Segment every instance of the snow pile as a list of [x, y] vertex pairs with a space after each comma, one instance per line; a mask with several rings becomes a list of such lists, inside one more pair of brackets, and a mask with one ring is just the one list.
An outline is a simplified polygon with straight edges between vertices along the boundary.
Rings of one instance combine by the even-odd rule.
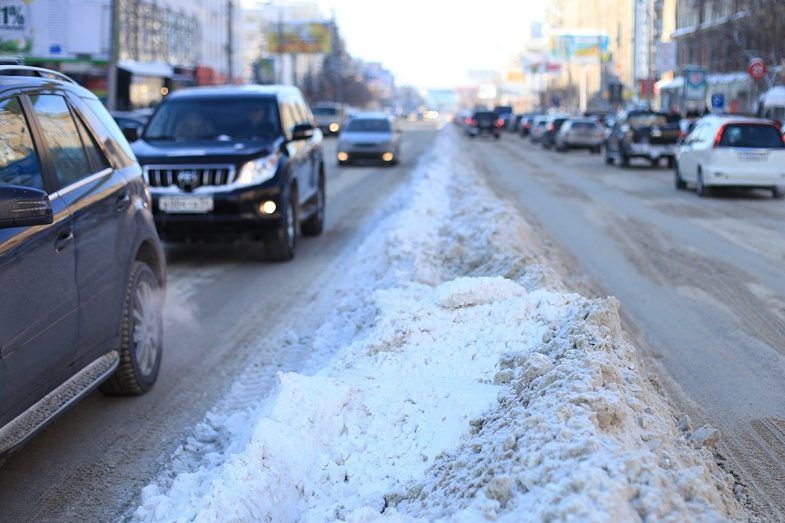
[[616, 300], [590, 300], [565, 292], [554, 272], [544, 266], [530, 228], [512, 208], [493, 195], [466, 161], [457, 162], [457, 137], [448, 129], [439, 136], [435, 150], [413, 175], [406, 205], [390, 216], [354, 255], [344, 287], [336, 293], [338, 304], [313, 341], [316, 352], [346, 340], [329, 365], [311, 376], [282, 372], [278, 388], [250, 429], [247, 445], [220, 463], [209, 462], [201, 469], [177, 475], [167, 487], [148, 485], [134, 516], [136, 520], [279, 521], [543, 520], [714, 520], [742, 517], [726, 477], [719, 471], [707, 449], [698, 448], [675, 426], [673, 413], [640, 372], [634, 348], [622, 339]]

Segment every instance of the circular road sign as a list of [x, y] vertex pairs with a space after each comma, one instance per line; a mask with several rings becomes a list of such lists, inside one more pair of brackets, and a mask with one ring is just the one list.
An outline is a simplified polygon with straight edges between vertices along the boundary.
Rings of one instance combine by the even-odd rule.
[[761, 59], [758, 58], [751, 60], [747, 67], [747, 71], [750, 77], [756, 80], [760, 80], [764, 78], [767, 72], [767, 68], [765, 62]]

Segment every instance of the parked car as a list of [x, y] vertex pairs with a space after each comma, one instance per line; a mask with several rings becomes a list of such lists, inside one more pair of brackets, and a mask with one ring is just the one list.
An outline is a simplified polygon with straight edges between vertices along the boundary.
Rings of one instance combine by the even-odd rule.
[[486, 134], [492, 136], [499, 140], [501, 131], [504, 125], [503, 119], [497, 117], [496, 113], [492, 111], [479, 110], [474, 112], [472, 116], [467, 123], [466, 133], [472, 138]]
[[519, 132], [521, 137], [527, 137], [531, 132], [534, 122], [536, 115], [525, 115], [521, 121], [519, 128]]
[[543, 135], [546, 130], [549, 116], [545, 115], [540, 115], [535, 118], [532, 124], [529, 137], [532, 143], [539, 143]]
[[560, 151], [566, 151], [570, 149], [587, 149], [593, 154], [598, 154], [600, 150], [605, 137], [603, 128], [595, 119], [585, 118], [574, 118], [564, 122], [556, 135], [555, 142], [556, 149]]
[[140, 138], [131, 144], [142, 166], [152, 194], [155, 222], [162, 239], [171, 242], [198, 240], [208, 241], [263, 240], [263, 255], [272, 260], [285, 261], [295, 256], [298, 235], [314, 236], [322, 233], [325, 211], [325, 175], [321, 132], [317, 128], [310, 110], [298, 88], [288, 86], [248, 86], [201, 87], [182, 89], [167, 96], [154, 113]]
[[672, 167], [675, 148], [680, 136], [679, 116], [645, 110], [633, 110], [615, 121], [614, 125], [605, 141], [605, 160], [608, 165], [616, 161], [622, 166], [629, 166], [631, 158], [644, 158], [650, 161], [652, 166], [657, 166], [662, 158], [667, 159], [668, 165]]
[[568, 117], [563, 115], [552, 115], [546, 120], [545, 127], [540, 138], [540, 142], [543, 148], [548, 149], [552, 148], [555, 144], [556, 136], [563, 124], [567, 121]]
[[157, 380], [163, 348], [162, 301], [165, 279], [165, 258], [153, 222], [150, 197], [142, 177], [142, 171], [121, 131], [96, 96], [61, 74], [32, 67], [4, 66], [0, 68], [0, 123], [3, 153], [0, 157], [0, 287], [3, 293], [0, 308], [0, 461], [74, 403], [97, 387], [109, 394], [138, 395], [148, 391]]
[[314, 117], [319, 128], [322, 132], [324, 136], [337, 135], [340, 131], [346, 120], [346, 113], [342, 104], [326, 102], [323, 102], [314, 104], [312, 111]]
[[361, 113], [349, 120], [338, 138], [337, 155], [337, 162], [339, 166], [347, 165], [357, 160], [373, 160], [380, 161], [387, 165], [397, 165], [400, 160], [400, 132], [391, 118], [384, 113]]
[[726, 116], [707, 116], [700, 120], [677, 149], [674, 176], [676, 189], [683, 189], [693, 183], [699, 196], [707, 195], [714, 187], [745, 187], [770, 189], [775, 198], [783, 198], [785, 194], [785, 142], [777, 126], [772, 120]]

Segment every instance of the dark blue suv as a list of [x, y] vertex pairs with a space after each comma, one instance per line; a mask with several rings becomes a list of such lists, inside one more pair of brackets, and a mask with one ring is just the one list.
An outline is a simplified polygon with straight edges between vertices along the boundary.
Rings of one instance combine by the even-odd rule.
[[0, 68], [0, 317], [0, 460], [69, 406], [96, 387], [110, 394], [136, 395], [146, 392], [155, 383], [162, 358], [162, 303], [165, 280], [165, 260], [151, 214], [151, 198], [142, 178], [142, 171], [123, 135], [98, 99], [63, 75], [42, 69], [6, 65]]
[[173, 242], [200, 240], [214, 241], [261, 240], [266, 258], [282, 261], [294, 258], [298, 233], [308, 236], [321, 235], [325, 213], [325, 173], [321, 133], [308, 106], [297, 88], [289, 86], [249, 86], [186, 88], [168, 95], [153, 114], [139, 139], [133, 142], [132, 147], [142, 166], [153, 197], [153, 210], [158, 231], [163, 240]]

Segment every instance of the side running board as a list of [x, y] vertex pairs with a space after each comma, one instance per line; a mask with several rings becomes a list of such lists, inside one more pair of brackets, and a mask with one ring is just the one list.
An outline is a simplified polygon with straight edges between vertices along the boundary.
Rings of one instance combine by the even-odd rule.
[[112, 351], [95, 360], [21, 414], [0, 429], [0, 457], [14, 450], [39, 431], [50, 421], [91, 391], [105, 379], [113, 373], [119, 364], [119, 355], [118, 351]]

